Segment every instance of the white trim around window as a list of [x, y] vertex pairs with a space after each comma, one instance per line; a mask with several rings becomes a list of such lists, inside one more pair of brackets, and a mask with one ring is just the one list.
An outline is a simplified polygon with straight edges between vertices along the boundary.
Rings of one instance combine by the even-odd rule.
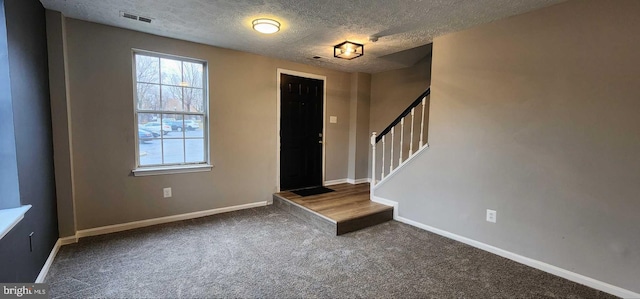
[[132, 49], [133, 103], [134, 113], [135, 155], [136, 167], [132, 172], [134, 176], [156, 175], [210, 171], [212, 167], [210, 155], [208, 65], [207, 61], [142, 50]]

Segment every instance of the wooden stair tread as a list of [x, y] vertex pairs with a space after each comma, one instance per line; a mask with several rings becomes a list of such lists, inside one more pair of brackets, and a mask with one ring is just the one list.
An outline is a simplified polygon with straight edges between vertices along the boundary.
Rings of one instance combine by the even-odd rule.
[[344, 215], [348, 215], [352, 214], [354, 218], [355, 217], [362, 216], [364, 211], [365, 215], [367, 210], [373, 213], [377, 212], [380, 210], [384, 210], [392, 207], [376, 203], [371, 201], [367, 199], [368, 200], [356, 201], [336, 206], [321, 210], [321, 213], [335, 220], [334, 217], [344, 217]]
[[321, 211], [338, 207], [344, 206], [346, 207], [356, 203], [363, 202], [370, 202], [369, 195], [358, 195], [347, 198], [329, 199], [324, 201], [304, 204], [305, 206], [313, 210]]
[[394, 208], [389, 206], [373, 203], [371, 204], [373, 205], [363, 206], [354, 209], [345, 211], [341, 211], [331, 215], [330, 217], [338, 223], [378, 213], [384, 211], [393, 209]]
[[350, 185], [348, 184], [341, 184], [341, 185], [331, 186], [331, 190], [332, 189], [336, 191], [322, 194], [303, 197], [292, 192], [288, 191], [281, 192], [277, 194], [286, 198], [299, 204], [304, 204], [324, 201], [328, 199], [336, 199], [341, 198], [348, 197], [360, 194], [365, 194], [369, 196], [369, 186], [361, 186], [357, 185], [357, 187], [346, 188], [342, 185]]
[[[373, 202], [370, 199], [370, 191], [369, 184], [360, 184], [356, 185], [346, 184], [340, 184], [328, 187], [336, 191], [322, 194], [303, 197], [292, 192], [288, 191], [280, 192], [275, 194], [274, 198], [280, 199], [294, 203], [303, 208], [297, 208], [298, 217], [302, 213], [310, 213], [310, 215], [300, 216], [306, 219], [312, 219], [310, 217], [322, 217], [316, 215], [321, 215], [327, 219], [331, 219], [335, 229], [335, 233], [340, 234], [352, 231], [387, 221], [392, 219], [393, 211], [393, 207]], [[331, 225], [319, 223], [319, 225], [325, 228]], [[283, 207], [289, 211], [293, 208]], [[279, 202], [280, 206], [287, 204]], [[303, 212], [305, 208], [308, 212]], [[309, 216], [315, 214], [315, 216]]]

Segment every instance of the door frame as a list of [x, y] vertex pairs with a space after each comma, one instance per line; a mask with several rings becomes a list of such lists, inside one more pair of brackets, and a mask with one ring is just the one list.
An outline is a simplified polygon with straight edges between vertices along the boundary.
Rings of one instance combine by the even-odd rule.
[[282, 74], [320, 80], [323, 81], [323, 91], [322, 96], [323, 111], [322, 148], [322, 185], [324, 186], [325, 182], [326, 156], [326, 98], [327, 80], [326, 76], [314, 74], [279, 68], [277, 68], [277, 84], [276, 111], [277, 115], [276, 120], [277, 121], [276, 128], [276, 192], [280, 192], [280, 160], [281, 140], [280, 136], [281, 122], [281, 91], [280, 87]]

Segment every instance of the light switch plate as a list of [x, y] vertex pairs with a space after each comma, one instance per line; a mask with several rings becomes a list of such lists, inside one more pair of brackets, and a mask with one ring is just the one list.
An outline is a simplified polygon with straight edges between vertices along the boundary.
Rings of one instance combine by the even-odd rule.
[[330, 116], [330, 123], [337, 123], [337, 116]]

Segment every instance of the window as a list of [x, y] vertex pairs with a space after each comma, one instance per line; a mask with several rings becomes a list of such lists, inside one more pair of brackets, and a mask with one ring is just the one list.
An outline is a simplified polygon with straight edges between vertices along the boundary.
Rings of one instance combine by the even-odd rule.
[[208, 144], [208, 127], [207, 66], [206, 62], [192, 59], [147, 52], [134, 51], [134, 61], [135, 107], [137, 151], [137, 164], [138, 170], [153, 168], [184, 168], [188, 166], [208, 165], [209, 161]]

